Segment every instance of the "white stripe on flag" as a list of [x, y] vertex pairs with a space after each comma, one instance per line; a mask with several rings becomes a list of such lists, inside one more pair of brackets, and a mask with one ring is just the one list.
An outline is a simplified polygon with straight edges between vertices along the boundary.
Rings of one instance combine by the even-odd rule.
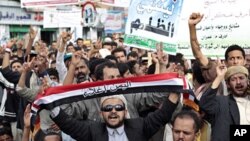
[[[85, 92], [90, 91], [94, 89], [100, 89], [104, 91], [105, 91], [104, 88], [109, 87], [109, 88], [124, 85], [127, 83], [118, 83], [116, 84], [115, 84], [103, 86], [92, 87], [83, 89], [72, 90], [65, 92], [59, 93], [55, 95], [51, 95], [43, 97], [34, 101], [34, 104], [39, 105], [43, 104], [47, 104], [51, 103], [60, 99], [67, 98], [75, 96], [83, 95]], [[144, 87], [151, 86], [165, 85], [168, 86], [183, 86], [183, 80], [179, 78], [172, 78], [174, 79], [162, 80], [158, 81], [142, 82], [130, 82], [129, 81], [130, 85], [128, 88]]]

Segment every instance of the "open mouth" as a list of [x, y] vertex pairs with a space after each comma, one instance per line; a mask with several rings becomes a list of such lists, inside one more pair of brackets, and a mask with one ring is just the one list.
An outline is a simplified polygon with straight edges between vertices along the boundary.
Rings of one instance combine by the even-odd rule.
[[243, 91], [244, 89], [244, 87], [242, 86], [237, 86], [234, 88], [238, 91]]
[[78, 75], [77, 77], [78, 83], [83, 82], [86, 80], [86, 76], [84, 75]]
[[111, 115], [108, 117], [108, 118], [112, 120], [118, 119], [118, 115], [113, 115], [115, 114]]

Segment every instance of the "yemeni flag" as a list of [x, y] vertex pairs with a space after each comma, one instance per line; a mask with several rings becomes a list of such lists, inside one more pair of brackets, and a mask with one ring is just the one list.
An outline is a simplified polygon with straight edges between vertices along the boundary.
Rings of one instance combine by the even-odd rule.
[[93, 82], [87, 83], [53, 87], [46, 89], [43, 93], [39, 93], [32, 105], [32, 112], [35, 116], [38, 111], [42, 109], [46, 109], [50, 110], [57, 106], [64, 104], [68, 104], [70, 103], [92, 98], [101, 97], [109, 95], [126, 94], [140, 93], [155, 92], [176, 92], [180, 93], [189, 90], [186, 79], [183, 77], [179, 77], [178, 73], [163, 73], [165, 74], [148, 75], [139, 77], [135, 77], [119, 79], [103, 81]]

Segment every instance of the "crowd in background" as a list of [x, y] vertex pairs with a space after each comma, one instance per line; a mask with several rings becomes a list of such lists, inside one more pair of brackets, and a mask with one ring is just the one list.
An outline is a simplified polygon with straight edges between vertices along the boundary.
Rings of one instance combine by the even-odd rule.
[[[181, 52], [173, 56], [163, 52], [163, 46], [160, 42], [156, 44], [156, 51], [149, 51], [124, 45], [122, 35], [118, 38], [115, 36], [100, 38], [96, 41], [92, 41], [90, 45], [86, 46], [82, 38], [72, 41], [70, 32], [61, 32], [57, 40], [50, 43], [46, 43], [42, 40], [34, 41], [37, 33], [31, 26], [27, 44], [24, 39], [10, 39], [6, 47], [0, 47], [0, 53], [2, 58], [0, 81], [1, 85], [0, 94], [0, 141], [9, 141], [13, 140], [18, 141], [27, 141], [31, 140], [38, 141], [52, 140], [61, 141], [70, 141], [82, 139], [80, 133], [69, 134], [68, 127], [64, 127], [67, 123], [62, 124], [55, 118], [51, 117], [51, 112], [45, 109], [39, 112], [39, 122], [35, 123], [35, 127], [31, 132], [30, 117], [30, 105], [35, 99], [36, 95], [45, 89], [51, 87], [108, 80], [157, 74], [174, 72], [187, 78], [194, 93], [192, 102], [183, 95], [178, 93], [178, 101], [173, 113], [169, 112], [172, 120], [168, 120], [166, 124], [160, 128], [156, 134], [145, 138], [154, 141], [168, 141], [182, 139], [188, 141], [192, 141], [196, 140], [203, 141], [229, 141], [229, 126], [233, 124], [250, 124], [249, 114], [247, 111], [247, 103], [249, 103], [248, 86], [249, 61], [248, 56], [240, 46], [236, 45], [229, 46], [226, 51], [224, 60], [212, 60], [204, 55], [201, 51], [200, 47], [196, 34], [196, 26], [204, 16], [194, 12], [189, 18], [190, 42], [195, 60], [187, 60]], [[154, 92], [156, 93], [137, 93], [133, 95], [124, 95], [127, 105], [126, 109], [128, 113], [126, 117], [131, 119], [141, 117], [145, 119], [162, 107], [163, 103], [168, 99], [173, 103], [170, 93]], [[91, 120], [96, 122], [103, 121], [103, 117], [100, 116], [99, 111], [103, 109], [100, 98], [92, 99], [65, 104], [60, 106], [61, 110], [70, 117], [79, 120]], [[91, 138], [86, 136], [86, 140]]]

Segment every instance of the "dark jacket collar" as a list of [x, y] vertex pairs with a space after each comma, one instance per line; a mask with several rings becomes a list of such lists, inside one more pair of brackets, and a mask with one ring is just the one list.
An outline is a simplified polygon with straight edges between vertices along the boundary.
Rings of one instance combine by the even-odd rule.
[[238, 107], [236, 102], [232, 94], [230, 94], [229, 97], [229, 111], [233, 121], [232, 125], [233, 124], [240, 124], [240, 115]]

